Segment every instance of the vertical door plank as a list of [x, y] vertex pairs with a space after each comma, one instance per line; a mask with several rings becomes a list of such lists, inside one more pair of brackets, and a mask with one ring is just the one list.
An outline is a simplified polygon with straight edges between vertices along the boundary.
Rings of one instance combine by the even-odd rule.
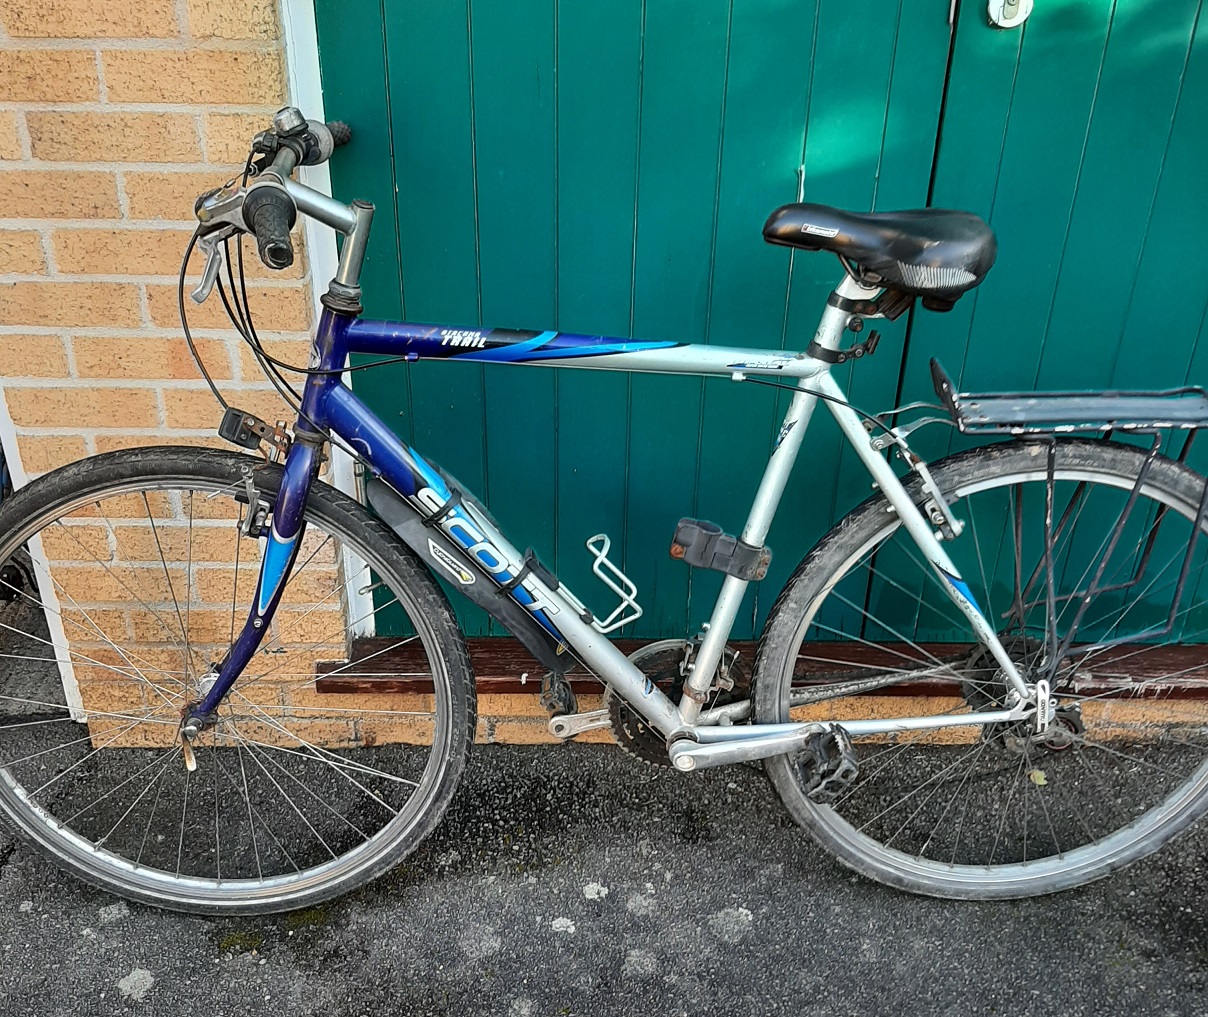
[[[618, 336], [630, 335], [633, 268], [642, 18], [642, 0], [587, 6], [559, 0], [557, 27], [557, 328], [567, 331]], [[611, 595], [592, 574], [584, 540], [601, 531], [610, 536], [617, 561], [624, 553], [630, 376], [615, 372], [564, 370], [557, 373], [557, 540], [555, 563], [558, 577], [601, 616], [612, 610]]]
[[[698, 343], [705, 337], [720, 127], [730, 9], [726, 0], [668, 0], [647, 6], [644, 35], [633, 325], [636, 336]], [[641, 593], [648, 612], [634, 627], [634, 636], [685, 633], [690, 571], [666, 553], [677, 518], [694, 514], [702, 382], [694, 378], [635, 375], [632, 380], [627, 511], [630, 521], [626, 544], [626, 569]]]
[[[812, 38], [816, 13], [814, 0], [781, 0], [752, 5], [736, 5], [733, 13], [725, 101], [712, 278], [708, 309], [707, 342], [720, 345], [773, 349], [782, 345], [789, 260], [784, 249], [765, 244], [760, 229], [772, 209], [794, 198], [804, 129], [803, 116], [810, 79], [801, 59], [802, 41]], [[711, 379], [705, 383], [697, 506], [700, 517], [715, 521], [730, 533], [741, 531], [779, 426], [777, 393], [766, 388]], [[698, 572], [693, 576], [689, 623], [692, 628], [707, 620], [722, 579], [718, 573]], [[754, 610], [765, 584], [754, 585], [733, 632], [734, 639], [749, 639], [754, 633]]]
[[[475, 152], [467, 4], [418, 0], [409, 4], [385, 4], [385, 25], [391, 73], [390, 103], [394, 143], [393, 155], [398, 199], [402, 272], [409, 320], [469, 325], [480, 322], [476, 225]], [[419, 450], [448, 470], [472, 491], [482, 493], [486, 485], [482, 370], [466, 365], [423, 363], [406, 369], [411, 385], [414, 442]], [[459, 597], [458, 612], [468, 634], [488, 634], [488, 615]], [[385, 396], [374, 406], [387, 423], [399, 427], [397, 397]]]
[[[1170, 130], [1199, 0], [1168, 0], [1156, 6], [1135, 0], [1117, 0], [1101, 76], [1089, 117], [1086, 142], [1073, 207], [1036, 382], [1040, 388], [1103, 387], [1111, 381], [1120, 325], [1126, 311]], [[1184, 362], [1191, 337], [1185, 334], [1166, 336], [1165, 353]], [[1177, 382], [1178, 367], [1172, 363], [1169, 383]]]
[[[508, 5], [472, 0], [472, 54], [481, 313], [485, 323], [497, 326], [551, 328], [555, 314], [555, 133], [554, 4], [548, 0], [516, 0]], [[522, 548], [530, 546], [546, 561], [551, 561], [555, 543], [555, 382], [553, 369], [491, 365], [484, 367], [487, 484], [482, 494], [503, 529]]]

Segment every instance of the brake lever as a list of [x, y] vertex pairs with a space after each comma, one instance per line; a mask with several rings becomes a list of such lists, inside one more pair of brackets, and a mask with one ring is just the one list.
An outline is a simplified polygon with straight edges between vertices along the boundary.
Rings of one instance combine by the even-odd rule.
[[202, 304], [210, 295], [222, 269], [226, 263], [226, 250], [224, 241], [236, 232], [232, 226], [205, 235], [199, 239], [198, 246], [206, 253], [206, 263], [200, 280], [189, 296], [195, 303]]

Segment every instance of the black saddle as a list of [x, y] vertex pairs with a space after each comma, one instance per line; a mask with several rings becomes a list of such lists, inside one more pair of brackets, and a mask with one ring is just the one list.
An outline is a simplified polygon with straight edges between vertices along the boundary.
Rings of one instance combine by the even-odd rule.
[[769, 216], [762, 233], [768, 242], [808, 250], [828, 250], [857, 265], [863, 281], [924, 298], [923, 305], [936, 310], [948, 310], [957, 298], [980, 283], [994, 263], [997, 249], [993, 230], [979, 217], [969, 212], [931, 209], [870, 213], [857, 213], [819, 204], [798, 203], [781, 206]]

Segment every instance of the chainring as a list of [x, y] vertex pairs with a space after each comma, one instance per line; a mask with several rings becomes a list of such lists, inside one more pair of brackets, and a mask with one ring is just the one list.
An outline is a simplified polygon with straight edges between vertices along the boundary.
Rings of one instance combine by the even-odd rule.
[[[626, 753], [650, 765], [669, 767], [670, 763], [665, 739], [619, 696], [607, 688], [604, 698], [614, 739]], [[681, 700], [686, 677], [684, 665], [690, 658], [691, 643], [683, 640], [663, 640], [644, 646], [628, 657], [647, 678], [676, 704]], [[736, 651], [727, 647], [725, 653], [725, 672], [735, 683], [731, 690], [714, 692], [709, 703], [711, 707], [746, 698], [749, 694], [749, 678]]]

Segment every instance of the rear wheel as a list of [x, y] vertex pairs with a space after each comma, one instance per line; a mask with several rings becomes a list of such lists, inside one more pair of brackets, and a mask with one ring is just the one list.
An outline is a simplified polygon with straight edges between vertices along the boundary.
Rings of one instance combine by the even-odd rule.
[[[1146, 456], [1138, 449], [1106, 442], [1069, 441], [1049, 442], [1016, 442], [972, 450], [935, 464], [932, 474], [966, 530], [946, 548], [1026, 681], [1049, 677], [1058, 706], [1056, 721], [1042, 737], [1027, 723], [853, 738], [860, 775], [825, 804], [811, 797], [811, 773], [802, 756], [769, 759], [768, 773], [791, 814], [846, 865], [883, 882], [918, 893], [967, 898], [1017, 897], [1056, 891], [1095, 879], [1153, 851], [1208, 810], [1208, 615], [1200, 591], [1208, 541], [1195, 531], [1205, 479], [1167, 459], [1156, 459], [1130, 506]], [[755, 710], [759, 722], [967, 713], [1003, 707], [1010, 693], [1000, 672], [882, 496], [860, 506], [824, 538], [797, 570], [771, 612], [756, 666]], [[855, 683], [879, 680], [890, 685], [857, 696]], [[928, 500], [915, 486], [917, 504]]]
[[[30, 560], [36, 583], [0, 612], [0, 812], [26, 842], [80, 877], [134, 899], [173, 909], [215, 913], [266, 912], [306, 906], [350, 890], [401, 861], [440, 820], [462, 771], [474, 733], [474, 678], [448, 602], [428, 573], [391, 531], [348, 497], [316, 482], [306, 508], [306, 533], [271, 631], [219, 710], [216, 726], [195, 741], [196, 770], [187, 769], [178, 732], [184, 707], [198, 697], [249, 612], [263, 541], [245, 532], [252, 494], [271, 514], [281, 477], [279, 468], [236, 454], [189, 448], [162, 448], [113, 453], [68, 466], [20, 490], [0, 512], [0, 562]], [[367, 636], [375, 636], [373, 657], [357, 656]]]

